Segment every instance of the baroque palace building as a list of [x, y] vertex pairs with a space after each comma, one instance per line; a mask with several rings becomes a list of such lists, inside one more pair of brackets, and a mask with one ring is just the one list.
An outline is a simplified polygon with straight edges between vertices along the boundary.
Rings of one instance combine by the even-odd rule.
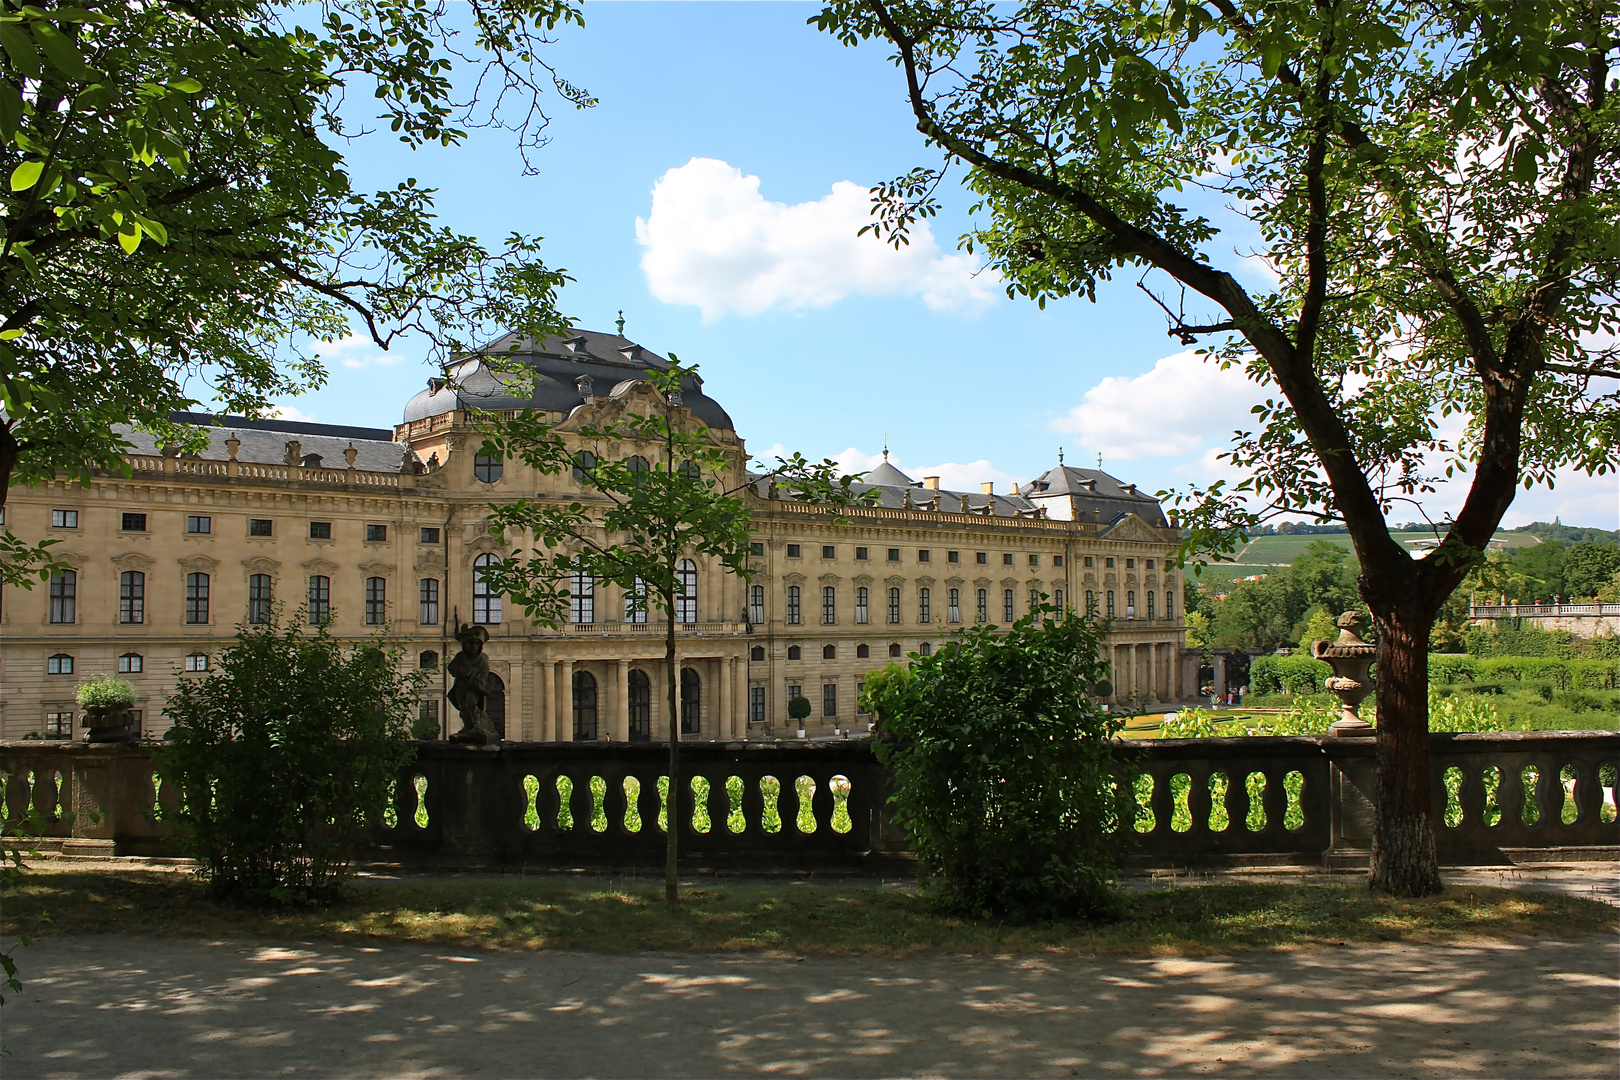
[[[503, 340], [491, 348], [533, 368], [533, 391], [519, 398], [476, 357], [463, 359], [411, 400], [394, 430], [189, 414], [181, 419], [207, 429], [208, 447], [185, 456], [132, 432], [127, 475], [97, 474], [87, 489], [66, 479], [11, 491], [4, 524], [24, 539], [58, 538], [54, 553], [72, 569], [28, 590], [7, 587], [0, 610], [0, 737], [82, 738], [74, 692], [88, 678], [119, 674], [135, 686], [144, 734], [164, 732], [163, 701], [178, 679], [202, 676], [242, 623], [267, 619], [276, 603], [355, 642], [381, 632], [413, 664], [437, 670], [421, 712], [453, 730], [442, 663], [455, 652], [454, 620], [486, 625], [492, 674], [491, 716], [508, 740], [660, 739], [665, 731], [662, 616], [636, 612], [614, 588], [578, 582], [566, 625], [542, 627], [483, 587], [476, 572], [502, 552], [485, 523], [489, 504], [522, 497], [590, 500], [575, 476], [535, 474], [520, 462], [481, 458], [467, 409], [543, 409], [583, 454], [633, 456], [636, 446], [585, 441], [577, 431], [646, 405], [653, 392], [642, 374], [667, 361], [618, 335], [581, 332], [551, 341]], [[1196, 694], [1182, 665], [1181, 582], [1166, 560], [1179, 535], [1154, 498], [1102, 472], [1059, 465], [1012, 493], [944, 491], [933, 476], [914, 481], [886, 462], [864, 478], [881, 500], [835, 521], [825, 511], [778, 496], [765, 479], [746, 476], [746, 452], [728, 416], [694, 375], [683, 389], [681, 404], [729, 453], [754, 515], [750, 581], [694, 559], [677, 615], [683, 734], [696, 739], [777, 738], [794, 734], [786, 703], [798, 694], [812, 702], [811, 736], [868, 727], [856, 699], [867, 673], [913, 653], [928, 654], [969, 623], [1009, 624], [1042, 599], [1115, 617], [1109, 637], [1117, 697], [1169, 702]]]

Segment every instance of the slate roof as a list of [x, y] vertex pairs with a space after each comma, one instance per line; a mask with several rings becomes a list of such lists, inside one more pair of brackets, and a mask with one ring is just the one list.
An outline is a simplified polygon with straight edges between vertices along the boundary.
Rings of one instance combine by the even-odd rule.
[[1157, 499], [1141, 490], [1129, 490], [1123, 482], [1104, 471], [1059, 465], [1043, 474], [1021, 489], [1038, 506], [1044, 497], [1073, 496], [1081, 520], [1098, 520], [1093, 514], [1094, 509], [1101, 509], [1100, 519], [1106, 523], [1134, 512], [1151, 525], [1166, 527], [1168, 523]]
[[[539, 341], [510, 333], [493, 343], [484, 353], [518, 360], [534, 372], [533, 393], [513, 393], [513, 387], [498, 377], [478, 356], [461, 358], [448, 367], [453, 386], [436, 377], [406, 404], [403, 420], [409, 422], [468, 407], [502, 410], [529, 408], [567, 413], [583, 403], [586, 396], [578, 381], [583, 377], [591, 379], [593, 396], [609, 397], [616, 387], [645, 378], [645, 372], [670, 364], [669, 360], [616, 334], [581, 330]], [[682, 382], [683, 403], [705, 424], [714, 429], [733, 430], [733, 421], [720, 405], [702, 392], [702, 377], [692, 376]]]
[[[171, 418], [177, 422], [207, 428], [210, 444], [197, 456], [207, 460], [228, 460], [230, 455], [224, 442], [234, 433], [242, 441], [237, 453], [240, 461], [268, 464], [285, 464], [286, 444], [290, 439], [300, 442], [300, 455], [320, 455], [323, 468], [346, 468], [343, 452], [351, 443], [357, 449], [356, 468], [371, 471], [399, 471], [404, 451], [404, 444], [394, 443], [392, 430], [285, 420], [262, 420], [202, 413], [177, 413]], [[161, 451], [151, 435], [134, 431], [124, 424], [114, 428], [139, 454], [156, 454]]]

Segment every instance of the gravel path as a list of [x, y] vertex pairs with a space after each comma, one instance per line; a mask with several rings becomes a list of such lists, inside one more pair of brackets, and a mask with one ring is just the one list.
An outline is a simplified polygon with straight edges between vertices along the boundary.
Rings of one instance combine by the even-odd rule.
[[1620, 943], [1608, 935], [1591, 940], [1436, 947], [1329, 948], [1199, 959], [922, 956], [904, 960], [789, 956], [460, 952], [425, 947], [165, 940], [112, 935], [47, 937], [20, 953], [26, 987], [4, 1009], [7, 1080], [35, 1077], [879, 1076], [1613, 1077], [1620, 1057]]

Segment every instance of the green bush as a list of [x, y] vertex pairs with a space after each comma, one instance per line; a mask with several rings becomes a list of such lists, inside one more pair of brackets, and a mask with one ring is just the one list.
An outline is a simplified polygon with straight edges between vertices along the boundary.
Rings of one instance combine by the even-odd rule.
[[188, 828], [187, 844], [216, 897], [254, 904], [305, 905], [336, 900], [369, 824], [383, 815], [399, 772], [413, 754], [407, 743], [416, 709], [416, 691], [428, 673], [402, 671], [398, 655], [369, 642], [345, 652], [323, 625], [309, 637], [297, 621], [283, 629], [278, 619], [264, 625], [239, 628], [235, 643], [221, 652], [216, 673], [201, 679], [183, 678], [165, 709], [174, 726], [158, 759], [159, 773], [182, 792], [181, 822]]
[[1176, 713], [1167, 715], [1161, 725], [1159, 735], [1160, 739], [1183, 738], [1208, 738], [1221, 736], [1218, 723], [1213, 713], [1200, 709], [1182, 709]]
[[114, 705], [132, 706], [137, 700], [134, 689], [126, 680], [116, 677], [107, 677], [89, 681], [79, 686], [76, 696], [78, 704], [83, 707]]
[[878, 757], [891, 769], [897, 822], [908, 831], [926, 893], [937, 910], [1020, 921], [1119, 914], [1123, 901], [1113, 886], [1113, 849], [1132, 835], [1122, 824], [1133, 820], [1132, 784], [1116, 763], [1110, 740], [1123, 728], [1124, 716], [1106, 712], [1091, 692], [1105, 687], [1108, 675], [1099, 626], [1081, 617], [1055, 621], [1049, 608], [1030, 614], [1003, 632], [980, 626], [963, 631], [933, 656], [916, 658], [902, 693], [891, 693]]
[[[1336, 698], [1302, 698], [1280, 714], [1260, 718], [1247, 728], [1246, 734], [1253, 736], [1295, 736], [1327, 733], [1330, 725], [1339, 719], [1342, 713], [1342, 707]], [[1370, 700], [1361, 707], [1362, 718], [1371, 722], [1375, 719]]]
[[803, 696], [795, 696], [788, 701], [788, 713], [790, 718], [801, 722], [810, 716], [812, 711], [811, 701]]
[[1431, 684], [1428, 693], [1428, 727], [1430, 732], [1490, 732], [1511, 730], [1512, 726], [1501, 715], [1495, 703], [1488, 697], [1474, 694], [1462, 695], [1450, 695], [1443, 693], [1439, 687]]
[[1323, 692], [1325, 679], [1332, 674], [1332, 669], [1327, 663], [1306, 655], [1291, 655], [1287, 656], [1266, 655], [1254, 658], [1250, 666], [1249, 687], [1251, 693], [1268, 695], [1281, 693], [1296, 694], [1314, 694]]

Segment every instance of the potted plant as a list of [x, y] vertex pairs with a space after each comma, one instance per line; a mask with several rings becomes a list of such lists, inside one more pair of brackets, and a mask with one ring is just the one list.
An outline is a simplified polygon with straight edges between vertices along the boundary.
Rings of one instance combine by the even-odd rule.
[[77, 700], [84, 714], [84, 724], [89, 730], [87, 737], [90, 742], [112, 743], [137, 741], [140, 735], [132, 729], [132, 708], [136, 701], [135, 690], [126, 680], [114, 676], [85, 682], [77, 690]]
[[811, 702], [804, 696], [795, 696], [788, 701], [788, 714], [796, 723], [798, 738], [803, 740], [806, 736], [804, 721], [810, 716], [812, 709]]

